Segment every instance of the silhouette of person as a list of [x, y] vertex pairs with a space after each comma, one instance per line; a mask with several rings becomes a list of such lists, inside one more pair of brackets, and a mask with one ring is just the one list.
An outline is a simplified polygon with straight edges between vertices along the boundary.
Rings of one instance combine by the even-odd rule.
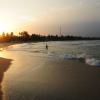
[[48, 51], [48, 45], [46, 43], [46, 48]]

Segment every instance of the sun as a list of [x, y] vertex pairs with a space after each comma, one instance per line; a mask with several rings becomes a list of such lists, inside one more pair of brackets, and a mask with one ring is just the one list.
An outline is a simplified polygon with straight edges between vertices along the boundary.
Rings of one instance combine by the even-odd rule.
[[0, 21], [0, 34], [2, 34], [2, 32], [11, 32], [12, 31], [14, 26], [13, 25], [11, 22], [7, 21]]
[[2, 23], [0, 23], [0, 32], [4, 32], [7, 31], [7, 27], [6, 24]]
[[19, 32], [24, 30], [25, 28], [25, 30], [29, 28], [27, 27], [29, 27], [31, 22], [33, 21], [31, 17], [25, 16], [20, 16], [16, 18], [17, 17], [11, 17], [7, 16], [9, 17], [2, 16], [4, 17], [0, 16], [0, 34], [1, 36], [3, 32], [7, 33], [14, 32], [14, 33], [16, 36], [18, 32], [19, 34]]
[[10, 30], [10, 27], [8, 23], [0, 22], [0, 32], [6, 32]]

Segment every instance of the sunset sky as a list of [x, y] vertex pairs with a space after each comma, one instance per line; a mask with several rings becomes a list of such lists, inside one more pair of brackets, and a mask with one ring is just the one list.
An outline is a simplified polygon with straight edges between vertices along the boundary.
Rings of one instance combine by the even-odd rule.
[[0, 32], [4, 31], [8, 32], [13, 31], [21, 31], [25, 30], [31, 33], [53, 34], [59, 34], [59, 27], [61, 24], [62, 30], [62, 34], [84, 35], [96, 36], [100, 36], [100, 0], [0, 0]]

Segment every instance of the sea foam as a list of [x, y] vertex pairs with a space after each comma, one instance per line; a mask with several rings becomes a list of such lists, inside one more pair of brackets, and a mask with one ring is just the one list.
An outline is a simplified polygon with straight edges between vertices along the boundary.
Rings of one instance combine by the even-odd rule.
[[94, 58], [86, 58], [85, 61], [86, 64], [99, 67], [100, 65], [100, 60], [98, 60]]
[[92, 66], [100, 67], [100, 60], [92, 57], [91, 55], [88, 55], [84, 53], [82, 54], [72, 55], [74, 54], [64, 54], [56, 53], [58, 54], [54, 53], [52, 53], [50, 54], [52, 58], [62, 59], [69, 60], [80, 60], [78, 61], [83, 60], [84, 60], [85, 63]]

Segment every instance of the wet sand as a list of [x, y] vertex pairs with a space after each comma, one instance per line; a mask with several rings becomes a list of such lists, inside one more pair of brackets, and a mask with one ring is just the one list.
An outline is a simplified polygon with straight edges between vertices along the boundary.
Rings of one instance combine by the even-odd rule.
[[[74, 61], [68, 60], [70, 61], [62, 60], [57, 60], [37, 58], [35, 57], [33, 61], [33, 67], [36, 67], [32, 69], [30, 73], [27, 71], [29, 71], [28, 69], [26, 70], [26, 74], [23, 72], [20, 76], [12, 81], [11, 86], [9, 83], [8, 91], [6, 92], [9, 92], [6, 100], [100, 100], [100, 68], [93, 66], [89, 66], [85, 64], [83, 63], [85, 62]], [[27, 67], [24, 66], [23, 68], [28, 68], [29, 67], [27, 64]], [[41, 65], [38, 67], [36, 66]], [[10, 77], [13, 78], [13, 76]]]
[[35, 84], [35, 85], [32, 86], [36, 88], [35, 90], [34, 88], [33, 96], [36, 90], [37, 92], [38, 90], [35, 100], [100, 100], [100, 69], [95, 67], [96, 66], [89, 66], [83, 63], [84, 62], [74, 61], [47, 61], [44, 65], [44, 66], [39, 69], [35, 72], [34, 71], [33, 79], [35, 79], [37, 80]]
[[4, 74], [8, 69], [10, 67], [11, 61], [10, 59], [0, 58], [0, 100], [3, 100], [2, 96], [3, 98], [2, 84], [1, 86], [4, 76]]

